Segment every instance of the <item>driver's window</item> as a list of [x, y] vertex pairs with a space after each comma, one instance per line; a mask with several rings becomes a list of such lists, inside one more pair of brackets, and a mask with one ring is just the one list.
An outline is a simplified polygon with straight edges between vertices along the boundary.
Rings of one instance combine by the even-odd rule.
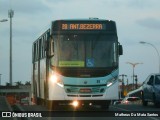
[[156, 85], [160, 85], [160, 75], [156, 75], [158, 76], [155, 76], [155, 83]]
[[149, 80], [148, 83], [149, 85], [153, 85], [154, 77], [153, 75], [152, 75]]

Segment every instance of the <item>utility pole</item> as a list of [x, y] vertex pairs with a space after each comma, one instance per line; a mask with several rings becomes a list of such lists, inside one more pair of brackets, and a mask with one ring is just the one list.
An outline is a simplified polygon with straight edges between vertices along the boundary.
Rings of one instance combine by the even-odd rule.
[[135, 86], [137, 90], [138, 86], [138, 82], [137, 75], [133, 76], [135, 77], [136, 86]]
[[124, 77], [126, 77], [128, 76], [123, 74], [118, 76], [122, 76], [122, 90], [121, 95], [122, 93], [121, 97], [124, 97]]
[[0, 74], [0, 87], [1, 85], [1, 75], [3, 74]]
[[8, 12], [8, 15], [10, 19], [10, 76], [9, 78], [10, 82], [11, 87], [12, 85], [12, 20], [14, 13], [14, 12], [11, 8]]
[[129, 89], [128, 84], [128, 77], [127, 80], [127, 87], [126, 88], [128, 94], [128, 87]]

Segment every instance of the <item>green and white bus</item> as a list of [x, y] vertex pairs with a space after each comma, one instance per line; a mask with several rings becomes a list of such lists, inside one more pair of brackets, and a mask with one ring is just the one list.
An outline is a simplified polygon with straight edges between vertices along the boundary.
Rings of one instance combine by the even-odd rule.
[[32, 85], [32, 100], [35, 104], [39, 104], [47, 106], [48, 108], [52, 108], [56, 107], [60, 105], [72, 105], [76, 107], [87, 105], [100, 105], [103, 109], [107, 109], [112, 99], [119, 99], [118, 90], [119, 61], [119, 56], [122, 55], [122, 45], [119, 44], [117, 34], [116, 24], [114, 21], [101, 19], [70, 19], [68, 20], [58, 20], [51, 22], [51, 27], [39, 37], [33, 44], [33, 57], [32, 64], [33, 62]]

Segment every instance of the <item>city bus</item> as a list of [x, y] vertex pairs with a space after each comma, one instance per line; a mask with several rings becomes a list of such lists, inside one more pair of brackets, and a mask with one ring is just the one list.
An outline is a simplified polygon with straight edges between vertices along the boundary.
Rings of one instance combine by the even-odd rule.
[[72, 19], [56, 20], [51, 22], [51, 26], [35, 41], [33, 42], [32, 53], [33, 58], [32, 61], [33, 65], [32, 78], [32, 103], [46, 106], [50, 109], [56, 108], [63, 105], [67, 106], [68, 105], [78, 107], [93, 105], [99, 105], [103, 109], [107, 109], [109, 106], [111, 100], [119, 99], [118, 90], [118, 85], [119, 63], [119, 56], [123, 54], [122, 46], [118, 41], [116, 25], [115, 21], [109, 20], [99, 19]]

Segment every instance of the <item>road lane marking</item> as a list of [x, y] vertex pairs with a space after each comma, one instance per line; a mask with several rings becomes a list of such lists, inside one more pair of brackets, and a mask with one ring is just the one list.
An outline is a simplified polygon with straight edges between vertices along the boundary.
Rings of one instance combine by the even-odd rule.
[[110, 106], [113, 108], [125, 111], [131, 111], [126, 109], [116, 107]]

